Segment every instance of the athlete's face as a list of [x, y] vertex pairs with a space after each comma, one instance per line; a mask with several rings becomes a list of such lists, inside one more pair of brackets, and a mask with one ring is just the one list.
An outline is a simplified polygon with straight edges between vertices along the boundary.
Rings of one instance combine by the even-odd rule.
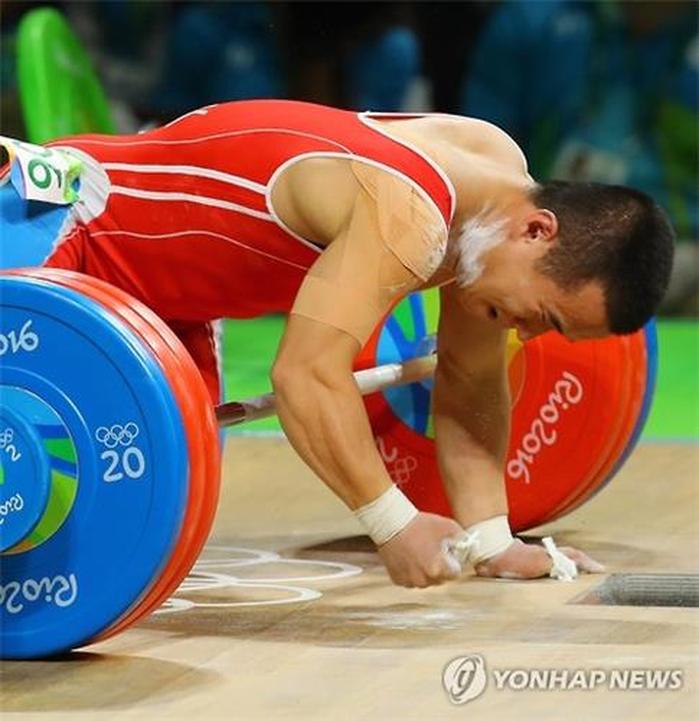
[[541, 228], [535, 216], [533, 224], [518, 225], [507, 233], [503, 241], [483, 255], [483, 273], [474, 283], [464, 289], [468, 306], [473, 313], [505, 328], [515, 328], [521, 340], [527, 340], [548, 331], [558, 331], [573, 340], [606, 336], [610, 334], [602, 286], [595, 280], [571, 291], [561, 288], [549, 277], [537, 269], [537, 262], [556, 241], [556, 224], [548, 226], [545, 218]]

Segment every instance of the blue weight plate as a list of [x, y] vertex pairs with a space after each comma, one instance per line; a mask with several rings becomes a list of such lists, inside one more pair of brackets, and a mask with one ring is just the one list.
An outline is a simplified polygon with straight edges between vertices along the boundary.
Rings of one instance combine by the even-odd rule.
[[[434, 337], [428, 334], [423, 298], [420, 293], [413, 293], [403, 302], [411, 312], [400, 314], [398, 310], [389, 316], [379, 338], [376, 361], [377, 365], [404, 361], [434, 352], [436, 346]], [[433, 377], [428, 377], [414, 383], [390, 388], [383, 391], [384, 398], [396, 417], [420, 435], [431, 435], [430, 428], [431, 398], [433, 386]]]
[[27, 411], [17, 399], [36, 398], [60, 420], [61, 429], [44, 428], [45, 435], [53, 437], [56, 458], [50, 462], [78, 481], [71, 509], [47, 537], [27, 550], [3, 555], [0, 573], [0, 651], [4, 658], [36, 658], [78, 647], [104, 630], [135, 605], [154, 582], [167, 561], [178, 536], [187, 501], [187, 446], [180, 411], [158, 363], [137, 337], [103, 307], [70, 289], [27, 278], [8, 276], [0, 277], [0, 391], [15, 411]]
[[40, 436], [31, 424], [7, 406], [0, 390], [0, 552], [10, 548], [30, 534], [43, 514], [49, 495], [49, 466]]

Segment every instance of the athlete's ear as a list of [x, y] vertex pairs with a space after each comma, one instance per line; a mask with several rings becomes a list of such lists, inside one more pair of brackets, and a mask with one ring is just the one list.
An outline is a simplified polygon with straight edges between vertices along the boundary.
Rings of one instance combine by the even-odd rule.
[[558, 221], [556, 215], [551, 211], [547, 209], [536, 208], [525, 217], [523, 231], [521, 238], [528, 242], [533, 242], [537, 243], [541, 242], [548, 243], [554, 241], [558, 234]]

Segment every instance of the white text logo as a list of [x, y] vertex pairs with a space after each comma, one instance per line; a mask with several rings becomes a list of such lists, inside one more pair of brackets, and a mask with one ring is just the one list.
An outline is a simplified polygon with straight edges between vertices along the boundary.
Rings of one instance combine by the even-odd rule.
[[18, 353], [19, 351], [32, 352], [38, 348], [39, 344], [39, 335], [30, 330], [32, 320], [27, 320], [22, 327], [19, 334], [13, 329], [5, 334], [0, 333], [0, 356], [5, 355], [8, 351], [12, 354]]
[[18, 614], [24, 609], [26, 602], [32, 603], [42, 599], [47, 603], [52, 603], [61, 608], [71, 606], [76, 600], [78, 593], [77, 577], [72, 573], [67, 576], [57, 574], [54, 578], [44, 577], [38, 580], [30, 578], [21, 581], [12, 581], [0, 586], [0, 608], [4, 608], [9, 614]]
[[583, 397], [583, 386], [577, 377], [571, 373], [564, 371], [560, 380], [556, 381], [554, 389], [549, 395], [546, 403], [540, 407], [538, 414], [532, 423], [528, 432], [523, 436], [520, 446], [515, 453], [515, 457], [507, 463], [507, 472], [513, 479], [524, 478], [525, 483], [531, 483], [530, 468], [543, 446], [553, 446], [558, 438], [558, 434], [554, 427], [560, 417], [561, 410], [566, 411], [573, 405], [579, 404]]

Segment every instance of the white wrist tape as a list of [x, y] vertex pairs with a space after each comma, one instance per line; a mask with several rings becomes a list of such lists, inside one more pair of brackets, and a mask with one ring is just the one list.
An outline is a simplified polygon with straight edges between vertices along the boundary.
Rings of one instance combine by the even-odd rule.
[[461, 536], [449, 543], [449, 551], [456, 556], [461, 563], [469, 562], [474, 566], [490, 559], [507, 549], [514, 540], [506, 515], [501, 515], [475, 524], [467, 528]]
[[383, 545], [405, 528], [418, 514], [418, 510], [412, 503], [400, 490], [397, 486], [393, 486], [376, 499], [354, 511], [355, 515], [373, 541], [378, 546]]

